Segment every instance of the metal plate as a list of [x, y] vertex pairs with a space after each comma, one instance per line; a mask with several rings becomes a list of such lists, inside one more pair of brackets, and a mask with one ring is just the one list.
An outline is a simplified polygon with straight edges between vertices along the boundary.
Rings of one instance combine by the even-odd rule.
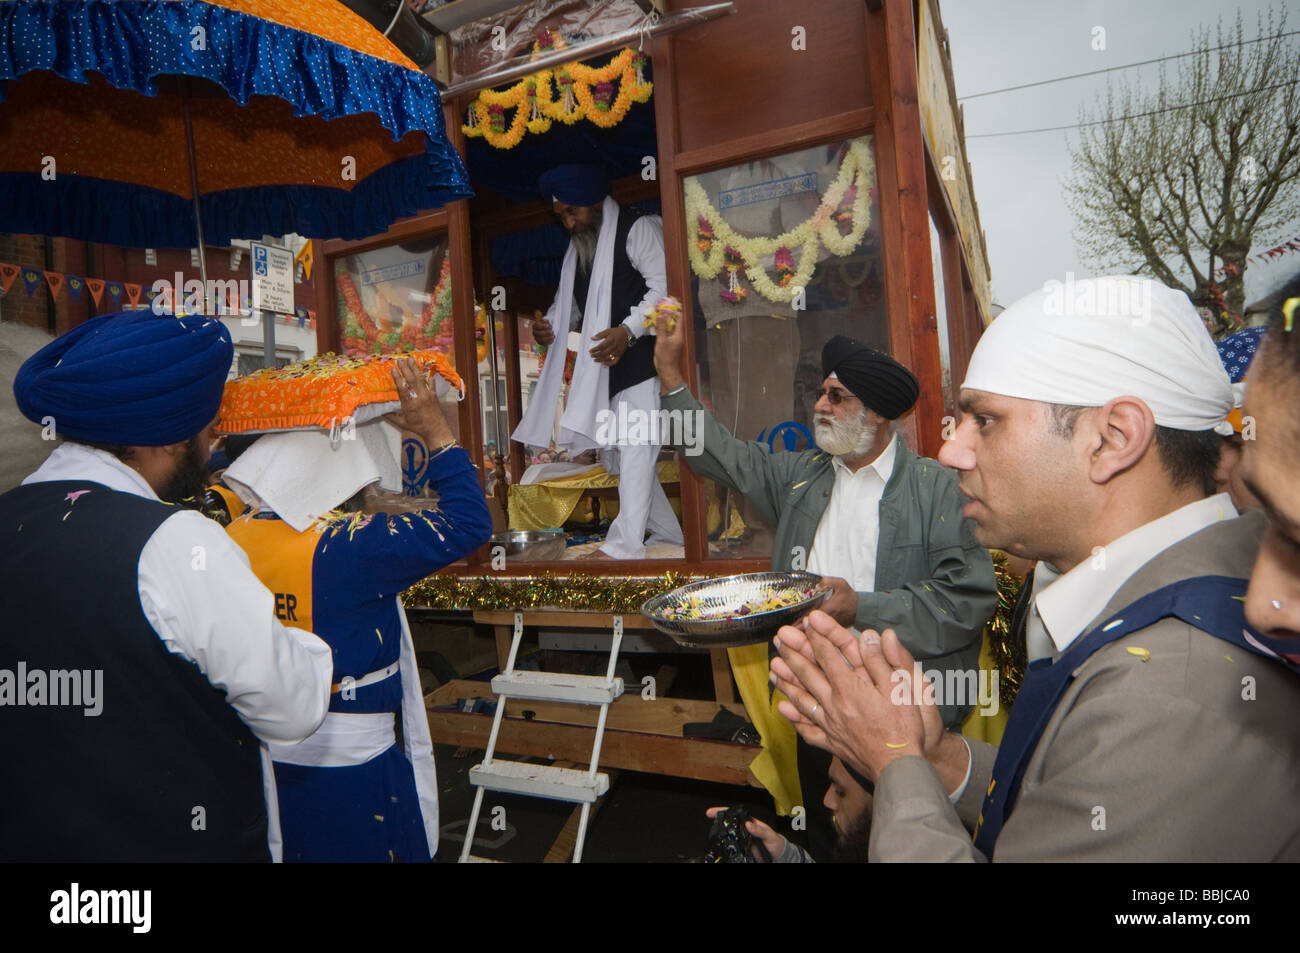
[[822, 584], [822, 577], [806, 572], [764, 572], [705, 580], [687, 585], [648, 600], [642, 605], [642, 612], [655, 626], [680, 644], [691, 647], [733, 647], [767, 641], [784, 625], [790, 624], [824, 602], [830, 596], [830, 588], [822, 589], [800, 602], [762, 613], [700, 620], [669, 618], [664, 614], [670, 609], [685, 605], [693, 598], [702, 611], [722, 613], [792, 590], [806, 590]]
[[522, 562], [554, 560], [562, 557], [566, 547], [566, 536], [562, 530], [543, 530], [539, 531], [511, 531], [493, 535], [490, 539], [490, 546], [494, 548], [498, 546], [504, 547], [508, 559], [512, 557]]

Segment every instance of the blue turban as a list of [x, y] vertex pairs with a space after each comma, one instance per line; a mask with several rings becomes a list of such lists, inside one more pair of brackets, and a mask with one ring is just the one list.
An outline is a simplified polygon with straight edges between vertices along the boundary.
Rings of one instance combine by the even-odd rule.
[[76, 440], [132, 446], [163, 446], [186, 441], [198, 434], [216, 416], [234, 353], [229, 332], [219, 320], [197, 317], [177, 318], [144, 310], [99, 316], [60, 336], [23, 363], [13, 383], [17, 407], [28, 418], [39, 423], [47, 416], [53, 418], [57, 434]]
[[1216, 348], [1232, 383], [1239, 383], [1245, 375], [1254, 357], [1263, 335], [1267, 331], [1267, 327], [1255, 327], [1238, 331], [1216, 342]]
[[550, 202], [555, 199], [567, 205], [582, 207], [599, 204], [610, 192], [610, 179], [602, 166], [591, 164], [568, 164], [555, 167], [539, 177], [539, 189], [545, 201]]

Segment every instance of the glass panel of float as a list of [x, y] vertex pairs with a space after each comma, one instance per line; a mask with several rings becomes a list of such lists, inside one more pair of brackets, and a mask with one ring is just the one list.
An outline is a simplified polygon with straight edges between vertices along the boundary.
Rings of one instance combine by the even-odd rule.
[[[813, 406], [822, 383], [821, 349], [829, 338], [843, 333], [887, 352], [889, 343], [872, 137], [864, 136], [741, 163], [683, 179], [686, 239], [701, 401], [738, 439], [760, 441], [773, 453], [798, 451], [813, 446]], [[710, 558], [766, 557], [771, 552], [771, 531], [739, 494], [705, 482], [706, 524]]]

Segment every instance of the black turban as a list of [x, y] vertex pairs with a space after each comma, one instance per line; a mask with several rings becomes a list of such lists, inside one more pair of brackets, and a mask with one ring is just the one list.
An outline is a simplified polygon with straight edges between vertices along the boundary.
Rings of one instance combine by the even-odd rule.
[[833, 372], [839, 381], [867, 407], [886, 419], [896, 419], [912, 407], [919, 396], [919, 386], [916, 377], [905, 367], [888, 356], [846, 336], [838, 335], [828, 341], [823, 349], [822, 358], [823, 377], [829, 377]]

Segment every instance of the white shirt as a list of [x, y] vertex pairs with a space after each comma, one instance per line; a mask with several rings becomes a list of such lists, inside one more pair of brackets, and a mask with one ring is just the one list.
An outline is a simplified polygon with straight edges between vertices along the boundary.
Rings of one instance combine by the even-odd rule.
[[[252, 733], [264, 742], [294, 743], [309, 737], [321, 723], [328, 709], [332, 676], [332, 654], [328, 645], [310, 632], [283, 626], [274, 615], [274, 597], [250, 570], [248, 558], [219, 525], [196, 511], [182, 510], [164, 520], [145, 545], [138, 562], [138, 590], [143, 613], [167, 650], [193, 662], [225, 697]], [[151, 500], [158, 498], [142, 475], [109, 453], [74, 443], [65, 443], [54, 450], [38, 470], [24, 480], [24, 484], [65, 480], [85, 480]], [[263, 745], [263, 774], [268, 813], [268, 832], [274, 860], [280, 860], [278, 810], [270, 761]]]
[[[647, 333], [653, 335], [655, 330], [642, 327], [645, 316], [659, 300], [667, 295], [665, 252], [661, 217], [656, 215], [643, 215], [629, 228], [625, 249], [630, 262], [646, 282], [647, 292], [641, 301], [634, 306], [630, 314], [623, 316], [611, 315], [611, 328], [620, 322], [636, 339]], [[570, 317], [570, 330], [577, 330], [582, 324], [585, 301], [578, 301]], [[559, 307], [553, 302], [545, 318], [553, 324]]]
[[1145, 564], [1165, 550], [1215, 522], [1235, 518], [1238, 514], [1228, 494], [1223, 493], [1191, 503], [1125, 534], [1104, 547], [1098, 547], [1091, 556], [1063, 575], [1041, 561], [1035, 571], [1033, 608], [1025, 625], [1029, 661], [1053, 656], [1053, 651], [1064, 652], [1131, 577]]
[[[808, 559], [808, 572], [841, 576], [858, 592], [874, 591], [876, 560], [879, 537], [879, 504], [896, 462], [898, 439], [896, 433], [875, 460], [853, 472], [837, 457], [833, 458], [835, 481], [827, 508], [820, 521]], [[957, 790], [948, 796], [955, 805], [968, 785], [972, 769], [969, 743], [962, 737], [968, 756], [967, 770]]]
[[879, 504], [895, 465], [898, 437], [894, 434], [886, 447], [875, 460], [853, 472], [837, 457], [833, 459], [835, 480], [828, 505], [818, 525], [807, 563], [808, 572], [842, 577], [857, 592], [874, 591], [879, 531]]

